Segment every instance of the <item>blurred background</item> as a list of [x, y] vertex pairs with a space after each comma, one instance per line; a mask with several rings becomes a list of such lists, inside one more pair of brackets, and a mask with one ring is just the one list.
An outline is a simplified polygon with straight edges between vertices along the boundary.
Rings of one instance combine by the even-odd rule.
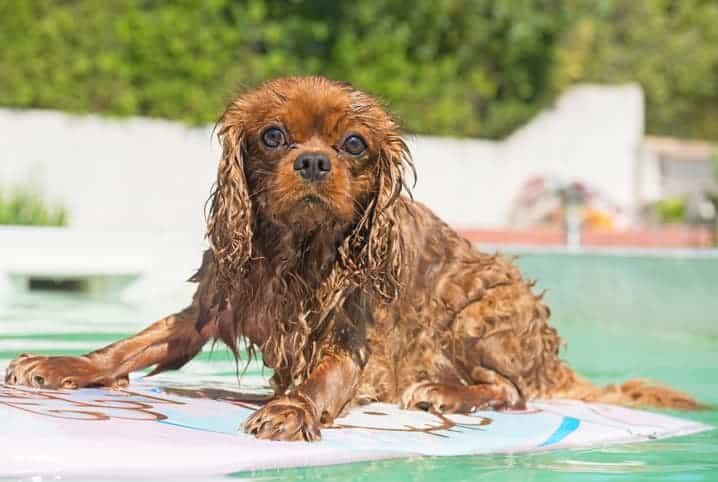
[[[43, 224], [85, 227], [195, 229], [212, 179], [216, 152], [210, 150], [209, 129], [233, 95], [270, 77], [316, 73], [351, 83], [382, 98], [409, 132], [420, 175], [415, 195], [478, 241], [561, 244], [567, 203], [581, 204], [580, 220], [587, 230], [584, 243], [689, 247], [715, 244], [718, 122], [718, 4], [709, 0], [533, 0], [477, 0], [415, 1], [383, 0], [362, 2], [246, 0], [171, 1], [71, 1], [13, 0], [0, 3], [0, 157], [0, 222], [6, 224]], [[162, 204], [170, 197], [177, 203], [172, 213]], [[176, 176], [171, 187], [160, 180]], [[625, 232], [650, 231], [647, 236]]]
[[[718, 3], [714, 0], [384, 0], [369, 1], [189, 0], [8, 0], [0, 1], [0, 228], [0, 366], [21, 351], [78, 354], [127, 334], [189, 302], [194, 286], [184, 282], [197, 266], [204, 247], [204, 204], [214, 180], [219, 150], [211, 128], [228, 101], [240, 91], [276, 76], [318, 74], [346, 81], [381, 98], [404, 126], [419, 172], [414, 195], [481, 248], [519, 256], [518, 263], [547, 295], [555, 323], [568, 342], [565, 357], [597, 383], [641, 376], [663, 380], [690, 392], [706, 403], [718, 403], [718, 258], [717, 243], [718, 173]], [[618, 480], [659, 480], [673, 469], [700, 481], [705, 469], [717, 470], [716, 435], [698, 435], [656, 452], [592, 452], [565, 466], [560, 458], [522, 459], [523, 473], [556, 481], [555, 467], [574, 476], [596, 461]], [[236, 385], [232, 360], [204, 353], [183, 370], [180, 381]], [[422, 473], [438, 477], [512, 468], [516, 461], [466, 458], [421, 466]], [[376, 465], [377, 474], [414, 473], [412, 465], [393, 462]], [[338, 474], [329, 469], [295, 477], [330, 478]], [[636, 456], [646, 473], [622, 462]], [[697, 418], [718, 424], [715, 410]]]

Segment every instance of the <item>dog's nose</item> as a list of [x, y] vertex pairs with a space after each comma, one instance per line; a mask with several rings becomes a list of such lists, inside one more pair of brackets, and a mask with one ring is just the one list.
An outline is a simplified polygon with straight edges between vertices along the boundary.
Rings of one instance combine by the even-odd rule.
[[328, 157], [319, 153], [304, 153], [297, 157], [294, 163], [294, 168], [301, 177], [310, 182], [314, 182], [322, 179], [327, 176], [331, 169], [331, 163]]

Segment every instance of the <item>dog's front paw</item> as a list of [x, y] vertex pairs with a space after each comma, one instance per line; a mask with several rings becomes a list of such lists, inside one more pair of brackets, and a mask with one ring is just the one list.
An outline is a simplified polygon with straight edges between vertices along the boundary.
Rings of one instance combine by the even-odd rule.
[[103, 370], [87, 357], [79, 356], [45, 356], [25, 353], [20, 355], [11, 362], [6, 369], [5, 383], [13, 385], [25, 385], [34, 387], [55, 389], [59, 388], [74, 389], [89, 386], [96, 386], [119, 387], [126, 386], [128, 380], [126, 376], [115, 378], [106, 376]]
[[311, 402], [300, 397], [288, 396], [275, 399], [267, 403], [244, 422], [243, 428], [246, 432], [254, 435], [259, 439], [289, 441], [316, 441], [321, 439], [318, 420]]

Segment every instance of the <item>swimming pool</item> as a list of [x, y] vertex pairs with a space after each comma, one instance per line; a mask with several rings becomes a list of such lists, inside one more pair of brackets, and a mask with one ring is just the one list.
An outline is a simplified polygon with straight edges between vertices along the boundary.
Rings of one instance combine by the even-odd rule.
[[[636, 377], [658, 379], [695, 395], [704, 403], [718, 405], [718, 257], [688, 254], [661, 256], [631, 253], [620, 254], [545, 252], [527, 252], [519, 262], [530, 276], [539, 279], [539, 287], [551, 287], [546, 298], [553, 308], [553, 322], [568, 343], [563, 356], [580, 372], [600, 384]], [[524, 455], [472, 456], [394, 460], [340, 466], [234, 474], [230, 477], [255, 480], [352, 480], [363, 481], [445, 480], [620, 481], [687, 481], [718, 480], [718, 430], [691, 436], [639, 444], [584, 450], [561, 451]], [[60, 354], [80, 354], [137, 331], [165, 311], [180, 307], [180, 300], [135, 304], [77, 294], [36, 292], [7, 296], [0, 305], [0, 361], [2, 365], [21, 351]], [[234, 362], [228, 353], [217, 348], [211, 354], [208, 349], [179, 372], [163, 376], [163, 382], [199, 382], [205, 385], [236, 385]], [[714, 410], [679, 415], [718, 426], [718, 411]], [[262, 375], [255, 365], [248, 372], [254, 380]]]

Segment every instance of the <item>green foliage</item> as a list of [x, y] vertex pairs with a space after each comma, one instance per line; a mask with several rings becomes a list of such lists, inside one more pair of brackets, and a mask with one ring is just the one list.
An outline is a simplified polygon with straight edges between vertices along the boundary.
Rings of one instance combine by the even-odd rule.
[[67, 224], [67, 214], [64, 208], [60, 207], [49, 207], [42, 198], [39, 193], [32, 189], [16, 189], [10, 192], [4, 192], [0, 189], [0, 225], [22, 225], [45, 226], [63, 226]]
[[371, 91], [389, 103], [409, 131], [445, 135], [499, 137], [507, 134], [551, 101], [559, 92], [576, 81], [639, 81], [647, 91], [649, 131], [660, 134], [675, 134], [716, 138], [718, 131], [718, 4], [713, 0], [442, 0], [378, 0], [361, 2], [278, 0], [113, 0], [25, 0], [0, 3], [0, 105], [172, 118], [195, 124], [213, 121], [236, 90], [281, 75], [321, 73]]
[[644, 89], [647, 109], [646, 118], [648, 132], [664, 135], [718, 139], [718, 3], [714, 0], [644, 0], [638, 1], [616, 0], [577, 0], [570, 28], [564, 36], [556, 78], [558, 89], [576, 81], [617, 82], [638, 82]]
[[409, 131], [450, 135], [503, 136], [538, 111], [551, 97], [551, 66], [565, 16], [561, 0], [449, 0], [438, 2], [431, 0], [381, 0], [366, 2], [259, 0], [188, 0], [168, 2], [137, 0], [102, 1], [98, 0], [0, 2], [0, 105], [49, 108], [120, 115], [140, 115], [178, 119], [193, 123], [212, 122], [238, 87], [254, 85], [267, 78], [282, 75], [319, 73], [352, 83], [380, 96], [391, 105]]
[[684, 199], [680, 198], [670, 198], [658, 201], [655, 206], [656, 212], [661, 223], [682, 223], [686, 221], [686, 204]]

